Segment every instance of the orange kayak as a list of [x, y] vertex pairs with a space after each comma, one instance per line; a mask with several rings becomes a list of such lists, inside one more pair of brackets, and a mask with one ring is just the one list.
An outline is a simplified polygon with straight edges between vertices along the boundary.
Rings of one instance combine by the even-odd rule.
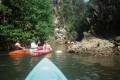
[[28, 50], [17, 50], [9, 52], [9, 55], [20, 55], [24, 54], [28, 54], [32, 53]]

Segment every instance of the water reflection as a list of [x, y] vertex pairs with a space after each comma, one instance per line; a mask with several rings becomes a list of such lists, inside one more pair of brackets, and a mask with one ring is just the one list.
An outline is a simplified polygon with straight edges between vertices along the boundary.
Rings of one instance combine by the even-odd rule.
[[[31, 57], [30, 62], [30, 66], [32, 67], [38, 63], [39, 60], [40, 62], [40, 57]], [[41, 58], [42, 58], [42, 57], [41, 56]]]
[[110, 67], [114, 66], [114, 61], [113, 57], [94, 57], [90, 56], [88, 57], [80, 57], [80, 59], [83, 64], [88, 64], [86, 65], [91, 64], [100, 64], [102, 66], [112, 66]]
[[[56, 47], [55, 47], [53, 52], [50, 58], [56, 65], [65, 75], [68, 79], [69, 80], [119, 80], [120, 78], [120, 57], [115, 56], [113, 57], [100, 57], [84, 56], [86, 57], [70, 54], [66, 52], [65, 48], [62, 47], [64, 46], [58, 46]], [[27, 75], [33, 68], [44, 56], [34, 57], [33, 57], [30, 55], [20, 55], [15, 57], [5, 56], [0, 56], [0, 80], [24, 80]], [[57, 50], [61, 50], [63, 52], [59, 53], [56, 53]], [[9, 77], [6, 77], [7, 76]]]
[[120, 79], [119, 75], [120, 77], [120, 61], [119, 56], [105, 57], [102, 56], [102, 57], [85, 56], [81, 56], [70, 54], [65, 51], [65, 48], [61, 48], [61, 46], [58, 46], [54, 49], [57, 50], [61, 50], [64, 52], [62, 53], [55, 53], [52, 58], [54, 62], [65, 74], [68, 78], [70, 80], [118, 80]]

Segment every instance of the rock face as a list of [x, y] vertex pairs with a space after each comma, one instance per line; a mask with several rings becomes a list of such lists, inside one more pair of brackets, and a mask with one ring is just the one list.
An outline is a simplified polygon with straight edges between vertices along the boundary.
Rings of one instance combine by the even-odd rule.
[[65, 28], [64, 19], [60, 13], [61, 13], [61, 6], [59, 5], [64, 4], [62, 2], [64, 1], [60, 0], [55, 0], [53, 1], [54, 5], [54, 28], [55, 26], [54, 30], [54, 34], [56, 39], [59, 40], [65, 40], [67, 36], [67, 32]]
[[[114, 47], [114, 44], [110, 42], [107, 40], [100, 39], [96, 38], [92, 38], [87, 40], [85, 39], [84, 38], [81, 42], [71, 43], [73, 44], [68, 44], [68, 52], [70, 52], [80, 54], [86, 55], [87, 53], [87, 55], [102, 56], [108, 56], [115, 55], [113, 47]], [[120, 53], [120, 51], [117, 52]]]
[[61, 39], [62, 40], [66, 39], [66, 34], [67, 34], [65, 29], [63, 28], [55, 28], [54, 32], [55, 34], [56, 39]]

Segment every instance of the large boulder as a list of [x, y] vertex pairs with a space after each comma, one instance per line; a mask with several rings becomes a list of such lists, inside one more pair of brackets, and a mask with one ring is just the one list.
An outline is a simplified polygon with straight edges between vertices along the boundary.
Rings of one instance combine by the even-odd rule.
[[109, 56], [110, 55], [114, 55], [113, 50], [113, 48], [114, 44], [107, 40], [96, 38], [92, 38], [88, 39], [84, 39], [80, 42], [76, 42], [71, 45], [68, 46], [68, 52], [76, 53], [80, 54], [95, 55], [95, 56], [100, 55]]

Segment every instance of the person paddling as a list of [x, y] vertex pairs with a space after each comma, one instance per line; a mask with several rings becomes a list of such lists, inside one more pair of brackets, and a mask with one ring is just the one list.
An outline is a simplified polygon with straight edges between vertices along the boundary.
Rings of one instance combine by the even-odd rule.
[[52, 46], [51, 48], [50, 43], [49, 45], [47, 41], [44, 41], [43, 49], [45, 50], [49, 50], [51, 53], [52, 50]]
[[46, 41], [44, 41], [43, 49], [47, 52], [49, 51], [50, 54], [46, 54], [45, 57], [50, 58], [51, 56], [52, 48], [50, 44]]
[[41, 40], [39, 44], [38, 42], [38, 47], [33, 51], [32, 55], [34, 56], [43, 55], [41, 54], [47, 55], [47, 54], [52, 52], [52, 48], [51, 47], [47, 42], [48, 41], [42, 40]]
[[25, 48], [21, 46], [20, 41], [17, 41], [15, 44], [15, 49], [18, 50], [24, 49]]

